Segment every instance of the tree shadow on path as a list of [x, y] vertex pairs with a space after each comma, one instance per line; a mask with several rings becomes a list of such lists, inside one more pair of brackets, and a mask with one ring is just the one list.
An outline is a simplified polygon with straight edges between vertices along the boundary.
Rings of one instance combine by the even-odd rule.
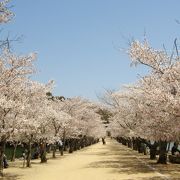
[[5, 173], [4, 177], [0, 177], [0, 180], [16, 180], [20, 179], [21, 176], [19, 175], [9, 173]]
[[[150, 163], [149, 157], [141, 155], [134, 151], [126, 147], [115, 142], [114, 143], [110, 143], [104, 147], [98, 149], [97, 153], [89, 154], [98, 156], [100, 160], [91, 163], [85, 168], [107, 168], [109, 171], [109, 173], [118, 174], [126, 174], [128, 178], [128, 176], [132, 177], [132, 176], [136, 177], [139, 175], [138, 179], [149, 180], [170, 179], [180, 179], [176, 173], [179, 172], [180, 168], [179, 166], [174, 166], [174, 168], [168, 168], [169, 165], [159, 165], [155, 163], [155, 161]], [[170, 176], [174, 174], [173, 178]], [[133, 179], [135, 178], [131, 178], [129, 179]]]

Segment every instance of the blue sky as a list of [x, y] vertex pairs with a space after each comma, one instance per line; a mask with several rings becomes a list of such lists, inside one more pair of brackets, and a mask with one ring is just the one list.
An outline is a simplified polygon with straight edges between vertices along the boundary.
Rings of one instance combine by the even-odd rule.
[[81, 96], [92, 99], [96, 99], [96, 94], [104, 93], [104, 89], [118, 89], [124, 84], [134, 83], [137, 79], [137, 74], [144, 74], [147, 70], [143, 67], [130, 67], [130, 61], [127, 55], [122, 51], [118, 51], [118, 48], [128, 48], [128, 40], [132, 38], [142, 40], [145, 32], [147, 38], [154, 48], [161, 48], [164, 43], [168, 50], [172, 50], [173, 41], [176, 37], [179, 38], [180, 25], [175, 22], [175, 18], [180, 20], [180, 15], [179, 10], [180, 4], [179, 0], [94, 0], [12, 0], [13, 7], [12, 10], [16, 15], [13, 21], [8, 24], [3, 26], [3, 36], [10, 33], [10, 37], [19, 36], [23, 35], [23, 43], [14, 43], [14, 49], [18, 54], [22, 54], [30, 52], [38, 52], [37, 67], [39, 71], [33, 78], [38, 81], [45, 83], [54, 78], [56, 85], [54, 92], [55, 95], [62, 95], [66, 97]]

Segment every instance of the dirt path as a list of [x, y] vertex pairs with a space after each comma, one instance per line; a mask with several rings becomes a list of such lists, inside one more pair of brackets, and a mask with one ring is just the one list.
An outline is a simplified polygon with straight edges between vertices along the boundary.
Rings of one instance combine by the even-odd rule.
[[24, 168], [14, 167], [6, 169], [5, 168], [5, 172], [8, 177], [4, 178], [6, 180], [12, 180], [16, 179], [21, 180], [122, 180], [133, 180], [135, 179], [140, 180], [171, 179], [169, 176], [161, 174], [159, 171], [150, 165], [145, 163], [145, 162], [142, 158], [132, 151], [114, 141], [109, 139], [106, 145], [102, 145], [102, 142], [74, 153], [70, 155], [66, 155], [65, 157], [58, 157], [57, 159], [53, 160], [50, 159], [47, 164], [40, 164], [36, 161], [32, 164], [33, 168]]

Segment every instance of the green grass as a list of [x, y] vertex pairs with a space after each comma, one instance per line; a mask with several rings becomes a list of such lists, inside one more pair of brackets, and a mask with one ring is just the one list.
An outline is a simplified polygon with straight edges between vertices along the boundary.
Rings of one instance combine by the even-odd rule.
[[[6, 147], [5, 152], [6, 155], [8, 160], [10, 160], [12, 156], [13, 151], [13, 147]], [[22, 157], [22, 155], [24, 148], [20, 147], [19, 145], [16, 150], [16, 158], [18, 158]]]
[[[8, 160], [10, 160], [12, 156], [13, 151], [13, 147], [6, 147], [5, 152], [6, 155]], [[14, 158], [21, 158], [24, 150], [24, 148], [20, 146], [17, 146], [16, 153], [16, 157]], [[32, 155], [34, 153], [35, 149], [36, 148], [32, 148]]]

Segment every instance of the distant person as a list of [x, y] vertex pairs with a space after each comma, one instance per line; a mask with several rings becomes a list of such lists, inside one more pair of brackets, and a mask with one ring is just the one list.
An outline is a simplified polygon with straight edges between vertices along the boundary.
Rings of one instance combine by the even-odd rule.
[[36, 147], [34, 152], [32, 156], [32, 159], [38, 159], [39, 157], [39, 147]]
[[22, 153], [22, 158], [25, 159], [27, 158], [27, 155], [28, 151], [29, 150], [25, 149], [24, 150]]
[[180, 154], [180, 150], [178, 148], [178, 144], [175, 142], [173, 146], [171, 151], [172, 155], [175, 155], [176, 152], [179, 152]]
[[106, 138], [102, 138], [102, 142], [104, 146], [106, 144], [105, 139]]
[[63, 147], [63, 143], [61, 139], [58, 141], [59, 152], [60, 151], [61, 151]]
[[28, 150], [27, 151], [26, 147], [22, 153], [23, 163], [23, 167], [25, 167], [25, 161], [27, 160], [27, 156]]
[[3, 164], [4, 168], [8, 168], [8, 166], [9, 166], [7, 162], [7, 158], [5, 154], [3, 156]]

